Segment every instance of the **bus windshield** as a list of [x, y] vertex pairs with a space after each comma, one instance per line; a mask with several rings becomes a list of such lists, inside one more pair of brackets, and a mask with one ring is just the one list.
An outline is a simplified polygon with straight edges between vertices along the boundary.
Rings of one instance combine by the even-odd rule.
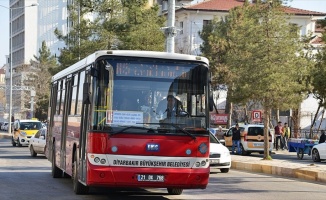
[[195, 130], [206, 130], [208, 118], [207, 103], [208, 67], [204, 64], [197, 61], [184, 61], [160, 59], [139, 58], [135, 59], [123, 57], [104, 58], [98, 59], [94, 67], [95, 72], [92, 78], [92, 87], [91, 91], [92, 105], [92, 129], [117, 133], [121, 130], [132, 133], [153, 133], [157, 132], [174, 133], [184, 134], [185, 129], [192, 133]]

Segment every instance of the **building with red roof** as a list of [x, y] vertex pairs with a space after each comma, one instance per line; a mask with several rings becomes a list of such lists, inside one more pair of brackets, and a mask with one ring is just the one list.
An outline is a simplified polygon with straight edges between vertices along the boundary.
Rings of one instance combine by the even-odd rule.
[[[203, 26], [208, 23], [216, 17], [219, 18], [223, 18], [228, 15], [229, 11], [233, 8], [244, 4], [245, 0], [208, 0], [197, 4], [193, 4], [183, 5], [176, 9], [175, 16], [175, 25], [179, 30], [177, 35], [175, 38], [175, 52], [196, 55], [201, 55], [200, 48], [199, 48], [202, 43], [202, 41], [198, 33], [198, 32], [202, 30]], [[324, 19], [326, 17], [326, 13], [318, 12], [295, 8], [287, 6], [284, 6], [284, 11], [291, 15], [289, 23], [295, 24], [300, 27], [300, 35], [307, 35], [311, 33], [314, 36], [312, 40], [312, 44], [321, 45], [322, 43], [320, 36], [320, 29], [316, 28], [316, 21], [320, 19]], [[255, 2], [255, 0], [252, 0], [248, 2]]]

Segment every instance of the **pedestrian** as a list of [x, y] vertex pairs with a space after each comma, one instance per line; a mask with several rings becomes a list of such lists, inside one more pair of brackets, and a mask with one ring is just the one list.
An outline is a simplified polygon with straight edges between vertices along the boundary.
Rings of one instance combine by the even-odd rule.
[[323, 130], [320, 132], [322, 133], [319, 139], [319, 144], [322, 143], [324, 143], [326, 139], [325, 131]]
[[236, 154], [234, 153], [235, 151], [235, 145], [237, 149], [237, 154], [241, 155], [239, 154], [241, 154], [240, 142], [241, 138], [240, 133], [240, 129], [238, 124], [236, 124], [232, 131], [232, 154]]
[[220, 139], [224, 139], [224, 132], [221, 126], [219, 126], [217, 131], [216, 131], [215, 135], [220, 141]]
[[282, 122], [280, 120], [277, 125], [274, 129], [275, 130], [276, 146], [275, 144], [276, 152], [279, 148], [279, 144], [280, 142], [280, 146], [283, 151], [284, 149], [284, 145], [282, 140], [283, 132]]
[[288, 138], [290, 138], [291, 136], [290, 128], [289, 128], [287, 123], [284, 123], [283, 132], [284, 136], [283, 137], [283, 142], [285, 149], [288, 149], [288, 144], [287, 146]]

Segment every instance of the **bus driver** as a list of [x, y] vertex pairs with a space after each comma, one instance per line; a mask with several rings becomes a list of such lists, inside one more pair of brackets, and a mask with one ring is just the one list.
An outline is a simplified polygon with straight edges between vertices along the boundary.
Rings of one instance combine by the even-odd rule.
[[166, 115], [167, 118], [171, 118], [171, 117], [179, 115], [179, 114], [183, 109], [182, 103], [177, 98], [172, 95], [168, 95], [167, 98], [160, 101], [156, 110], [156, 113], [159, 114]]

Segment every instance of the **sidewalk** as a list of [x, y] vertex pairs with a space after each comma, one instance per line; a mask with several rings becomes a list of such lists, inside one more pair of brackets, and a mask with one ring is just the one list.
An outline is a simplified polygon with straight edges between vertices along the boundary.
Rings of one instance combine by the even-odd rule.
[[0, 138], [11, 139], [11, 134], [10, 134], [7, 132], [5, 132], [1, 131], [0, 134]]
[[326, 183], [326, 161], [314, 163], [309, 155], [304, 155], [304, 158], [302, 160], [298, 159], [295, 152], [289, 152], [286, 150], [283, 151], [274, 151], [271, 156], [274, 159], [270, 160], [263, 160], [263, 155], [254, 153], [250, 156], [232, 155], [232, 162], [231, 169], [234, 169], [248, 171], [262, 173], [302, 179], [310, 181], [315, 181], [319, 182]]

